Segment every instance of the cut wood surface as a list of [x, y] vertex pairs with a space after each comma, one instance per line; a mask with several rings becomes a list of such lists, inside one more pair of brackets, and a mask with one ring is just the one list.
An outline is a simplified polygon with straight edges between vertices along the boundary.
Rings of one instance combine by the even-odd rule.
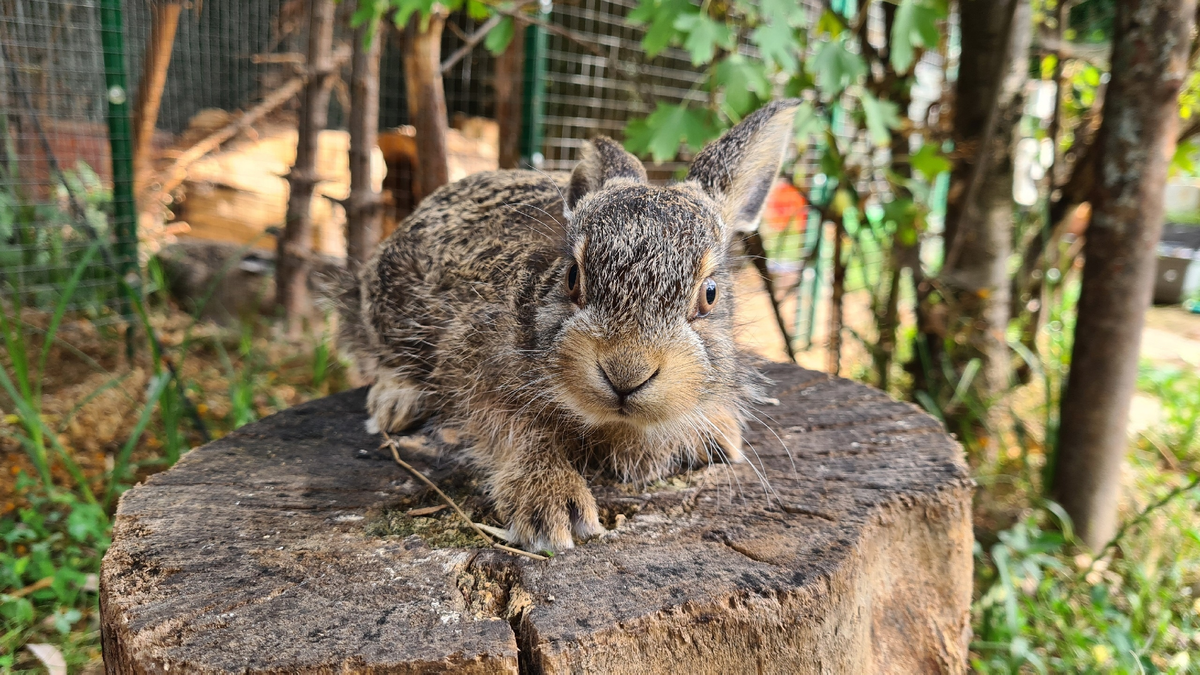
[[[934, 419], [867, 387], [784, 364], [766, 368], [780, 405], [761, 407], [747, 436], [749, 464], [703, 468], [644, 489], [615, 485], [594, 488], [610, 532], [542, 563], [484, 548], [467, 533], [454, 539], [418, 529], [395, 535], [392, 522], [456, 523], [451, 509], [429, 510], [439, 502], [364, 431], [364, 389], [308, 403], [260, 421], [186, 455], [178, 465], [124, 494], [101, 572], [102, 639], [109, 673], [456, 672], [759, 673], [957, 673], [965, 670], [971, 588], [971, 485], [959, 448]], [[409, 437], [404, 458], [452, 494], [470, 494], [470, 482], [452, 459]]]

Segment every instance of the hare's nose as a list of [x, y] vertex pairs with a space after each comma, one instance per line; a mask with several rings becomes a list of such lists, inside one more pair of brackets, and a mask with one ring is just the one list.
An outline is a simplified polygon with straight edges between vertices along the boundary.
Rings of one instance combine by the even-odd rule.
[[646, 369], [633, 369], [624, 367], [620, 364], [598, 362], [598, 368], [602, 377], [617, 397], [620, 404], [623, 404], [628, 397], [642, 389], [658, 375], [659, 371], [655, 370], [646, 376]]

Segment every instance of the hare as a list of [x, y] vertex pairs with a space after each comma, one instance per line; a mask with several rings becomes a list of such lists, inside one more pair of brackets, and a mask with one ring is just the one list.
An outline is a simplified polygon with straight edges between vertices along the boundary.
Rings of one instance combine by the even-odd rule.
[[745, 406], [755, 396], [760, 377], [734, 347], [732, 234], [754, 227], [790, 139], [796, 101], [778, 101], [755, 112], [697, 155], [684, 181], [663, 187], [649, 185], [643, 164], [614, 141], [600, 136], [585, 147], [582, 160], [569, 176], [506, 170], [476, 174], [436, 190], [398, 228], [340, 294], [341, 337], [364, 373], [375, 378], [368, 396], [369, 432], [397, 431], [421, 422], [458, 432], [512, 538], [527, 549], [561, 551], [605, 530], [582, 470], [604, 469], [624, 481], [652, 481], [692, 461], [743, 461], [741, 438]]

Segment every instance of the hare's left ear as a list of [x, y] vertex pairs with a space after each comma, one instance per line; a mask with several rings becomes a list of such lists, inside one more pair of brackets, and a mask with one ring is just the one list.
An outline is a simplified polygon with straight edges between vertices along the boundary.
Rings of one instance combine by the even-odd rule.
[[647, 182], [647, 174], [641, 162], [615, 141], [605, 136], [599, 136], [584, 145], [582, 159], [572, 172], [568, 192], [565, 198], [567, 209], [573, 212], [580, 200], [589, 193], [600, 190], [609, 180], [624, 179], [640, 183]]
[[747, 117], [716, 141], [705, 147], [694, 159], [687, 177], [689, 181], [696, 181], [706, 193], [720, 204], [723, 219], [728, 230], [734, 232], [747, 232], [755, 229], [767, 196], [780, 169], [791, 137], [795, 112], [800, 103], [799, 98], [772, 102]]

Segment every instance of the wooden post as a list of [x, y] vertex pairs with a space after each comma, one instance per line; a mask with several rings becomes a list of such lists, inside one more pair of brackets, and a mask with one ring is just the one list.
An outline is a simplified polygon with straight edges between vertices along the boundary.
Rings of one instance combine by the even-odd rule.
[[135, 103], [134, 116], [134, 142], [133, 165], [135, 181], [135, 194], [142, 195], [147, 165], [172, 52], [182, 4], [178, 2], [156, 2], [151, 5], [152, 17], [151, 36], [144, 55], [142, 74]]
[[1086, 235], [1084, 267], [1068, 387], [1062, 405], [1060, 438], [1051, 492], [1071, 516], [1077, 533], [1093, 549], [1105, 544], [1116, 532], [1121, 469], [1128, 444], [1126, 426], [1131, 399], [1135, 388], [1144, 315], [1150, 303], [1156, 266], [1156, 248], [1161, 232], [1168, 165], [1175, 148], [1178, 119], [1177, 94], [1188, 72], [1188, 54], [1196, 0], [1119, 0], [1114, 23], [1112, 70], [1098, 141], [1097, 185], [1092, 195], [1092, 219]]
[[428, 19], [428, 26], [421, 31], [421, 16], [413, 15], [406, 28], [404, 61], [407, 96], [410, 119], [416, 130], [417, 153], [419, 166], [415, 168], [413, 182], [414, 201], [418, 201], [449, 181], [447, 146], [448, 119], [441, 70], [441, 38], [446, 18], [445, 9], [436, 4]]
[[380, 239], [382, 227], [381, 195], [375, 191], [372, 179], [372, 155], [377, 145], [380, 59], [383, 35], [375, 34], [366, 46], [363, 42], [373, 33], [377, 33], [381, 22], [366, 22], [355, 31], [352, 57], [349, 166], [350, 172], [350, 191], [347, 202], [347, 248], [349, 269], [355, 270], [369, 259]]
[[520, 155], [523, 86], [524, 80], [525, 26], [517, 20], [512, 40], [505, 51], [497, 57], [495, 67], [495, 95], [496, 115], [499, 127], [499, 169], [514, 169], [518, 167]]
[[288, 320], [290, 334], [296, 335], [301, 327], [300, 317], [309, 310], [308, 277], [312, 262], [312, 230], [311, 203], [317, 181], [317, 158], [319, 134], [327, 125], [329, 97], [333, 82], [334, 68], [332, 48], [335, 8], [334, 0], [308, 0], [309, 32], [307, 63], [307, 77], [300, 109], [296, 160], [288, 176], [290, 191], [285, 229], [279, 239], [277, 249], [276, 299]]

